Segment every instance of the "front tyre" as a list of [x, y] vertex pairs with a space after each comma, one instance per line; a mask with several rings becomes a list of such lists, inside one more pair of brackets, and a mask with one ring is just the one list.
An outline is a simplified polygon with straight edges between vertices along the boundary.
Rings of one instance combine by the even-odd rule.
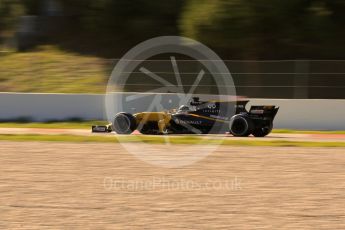
[[230, 120], [229, 126], [231, 134], [237, 137], [245, 137], [250, 135], [254, 129], [254, 125], [252, 120], [248, 117], [244, 115], [240, 114], [236, 114], [238, 115], [234, 115]]
[[131, 114], [122, 112], [115, 115], [112, 125], [113, 130], [118, 134], [131, 134], [137, 127], [136, 120], [134, 116]]

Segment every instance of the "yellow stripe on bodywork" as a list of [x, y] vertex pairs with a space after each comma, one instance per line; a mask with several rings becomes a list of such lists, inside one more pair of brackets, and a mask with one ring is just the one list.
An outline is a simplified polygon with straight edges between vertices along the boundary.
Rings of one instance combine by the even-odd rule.
[[227, 121], [222, 120], [214, 118], [204, 116], [195, 114], [187, 114], [195, 117], [196, 117], [210, 120], [220, 122], [227, 123]]

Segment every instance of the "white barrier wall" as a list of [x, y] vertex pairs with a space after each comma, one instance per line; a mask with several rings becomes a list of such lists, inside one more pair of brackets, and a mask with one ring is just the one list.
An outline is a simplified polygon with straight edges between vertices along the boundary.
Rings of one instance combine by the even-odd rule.
[[[52, 120], [61, 120], [73, 118], [79, 118], [87, 120], [92, 119], [106, 119], [104, 101], [104, 95], [90, 94], [50, 94], [0, 93], [0, 119], [5, 120], [27, 117], [37, 121]], [[249, 105], [276, 105], [281, 107], [276, 117], [274, 124], [274, 128], [299, 129], [322, 130], [345, 130], [345, 100], [297, 99], [250, 99]], [[152, 101], [154, 95], [149, 95], [133, 102], [129, 105], [121, 110], [131, 112], [138, 112], [147, 107]], [[176, 108], [179, 103], [179, 97], [175, 94], [162, 94], [161, 104], [165, 108]], [[202, 96], [201, 99], [210, 98], [207, 96]], [[124, 94], [127, 96], [134, 94]]]
[[269, 104], [281, 106], [274, 121], [274, 127], [276, 128], [318, 130], [345, 130], [345, 100], [302, 99], [252, 99], [248, 105], [258, 105]]
[[46, 94], [24, 93], [0, 93], [0, 119], [2, 120], [6, 119], [29, 118], [37, 121], [50, 120], [60, 120], [72, 118], [93, 119], [103, 119], [104, 101], [104, 95], [80, 94]]

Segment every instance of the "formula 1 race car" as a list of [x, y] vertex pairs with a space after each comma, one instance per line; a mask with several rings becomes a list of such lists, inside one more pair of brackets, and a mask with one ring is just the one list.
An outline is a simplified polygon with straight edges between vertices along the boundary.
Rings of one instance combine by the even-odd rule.
[[[194, 97], [188, 106], [183, 104], [179, 109], [166, 112], [144, 112], [133, 114], [122, 112], [115, 115], [112, 123], [106, 126], [92, 126], [92, 132], [110, 132], [114, 131], [118, 134], [131, 134], [134, 130], [138, 130], [141, 134], [197, 134], [222, 133], [229, 132], [233, 135], [243, 137], [251, 135], [258, 137], [263, 137], [269, 134], [273, 127], [273, 121], [280, 107], [268, 105], [264, 106], [252, 106], [248, 112], [245, 107], [249, 100], [224, 102], [212, 101], [200, 101], [198, 97]], [[228, 114], [235, 114], [232, 116]]]

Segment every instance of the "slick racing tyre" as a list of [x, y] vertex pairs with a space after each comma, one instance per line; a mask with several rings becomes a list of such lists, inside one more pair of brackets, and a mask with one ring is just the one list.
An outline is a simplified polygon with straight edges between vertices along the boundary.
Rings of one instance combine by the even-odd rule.
[[253, 133], [252, 134], [256, 137], [264, 137], [269, 134], [272, 130], [273, 129], [273, 125], [272, 122], [267, 126], [266, 126], [254, 129]]
[[128, 113], [126, 113], [122, 112], [115, 115], [114, 120], [112, 126], [113, 130], [118, 134], [131, 134], [137, 127], [136, 120], [134, 116]]
[[229, 129], [230, 127], [230, 133], [233, 135], [237, 137], [245, 137], [250, 135], [254, 129], [254, 125], [252, 120], [248, 117], [244, 115], [238, 114], [236, 115], [234, 115], [230, 120]]

